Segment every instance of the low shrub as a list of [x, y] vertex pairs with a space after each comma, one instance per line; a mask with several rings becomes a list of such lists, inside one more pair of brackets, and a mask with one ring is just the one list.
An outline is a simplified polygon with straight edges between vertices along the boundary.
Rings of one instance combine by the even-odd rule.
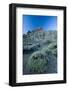
[[47, 66], [48, 62], [48, 61], [44, 55], [39, 51], [35, 51], [37, 52], [33, 53], [29, 59], [28, 63], [30, 70], [30, 72], [37, 73], [44, 73], [42, 72], [46, 71]]

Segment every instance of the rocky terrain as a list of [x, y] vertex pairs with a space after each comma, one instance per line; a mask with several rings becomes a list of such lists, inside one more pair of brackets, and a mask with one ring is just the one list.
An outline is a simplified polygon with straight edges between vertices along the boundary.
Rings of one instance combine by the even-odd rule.
[[46, 31], [41, 28], [37, 28], [37, 29], [30, 31], [29, 31], [25, 34], [23, 34], [23, 73], [24, 75], [31, 74], [36, 74], [51, 73], [57, 73], [57, 32], [56, 30], [52, 31], [53, 30]]

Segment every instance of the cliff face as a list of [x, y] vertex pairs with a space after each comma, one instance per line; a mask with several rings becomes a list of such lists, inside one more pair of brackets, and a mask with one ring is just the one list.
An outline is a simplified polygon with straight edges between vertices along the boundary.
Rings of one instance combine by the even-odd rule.
[[29, 32], [25, 35], [23, 35], [23, 45], [24, 49], [29, 49], [37, 47], [35, 46], [40, 46], [41, 47], [48, 44], [50, 42], [56, 41], [57, 37], [57, 31], [44, 31], [44, 30], [40, 28], [41, 29], [37, 29], [31, 32]]

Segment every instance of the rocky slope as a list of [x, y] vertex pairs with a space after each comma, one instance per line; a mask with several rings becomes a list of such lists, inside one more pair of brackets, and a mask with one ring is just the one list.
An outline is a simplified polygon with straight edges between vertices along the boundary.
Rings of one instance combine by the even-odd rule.
[[39, 29], [36, 29], [30, 32], [30, 31], [26, 34], [23, 35], [23, 55], [24, 53], [23, 58], [23, 74], [27, 75], [28, 74], [36, 74], [51, 73], [57, 73], [57, 31], [53, 31], [49, 30], [51, 31], [46, 31], [41, 28], [37, 28]]
[[[36, 47], [38, 48], [38, 47], [41, 47], [48, 44], [49, 43], [53, 41], [56, 41], [57, 38], [57, 32], [56, 31], [44, 31], [43, 29], [40, 28], [40, 29], [37, 29], [31, 32], [29, 32], [26, 34], [23, 35], [23, 47], [24, 47], [24, 51], [25, 49], [28, 50]], [[39, 46], [37, 47], [37, 46]]]

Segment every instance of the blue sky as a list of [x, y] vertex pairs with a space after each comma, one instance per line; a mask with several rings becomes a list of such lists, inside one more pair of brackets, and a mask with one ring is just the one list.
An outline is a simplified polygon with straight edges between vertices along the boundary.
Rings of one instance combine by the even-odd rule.
[[57, 16], [44, 16], [30, 15], [25, 15], [21, 16], [23, 17], [23, 25], [24, 33], [28, 33], [26, 32], [31, 31], [35, 29], [40, 27], [44, 29], [45, 31], [52, 30], [57, 30]]

